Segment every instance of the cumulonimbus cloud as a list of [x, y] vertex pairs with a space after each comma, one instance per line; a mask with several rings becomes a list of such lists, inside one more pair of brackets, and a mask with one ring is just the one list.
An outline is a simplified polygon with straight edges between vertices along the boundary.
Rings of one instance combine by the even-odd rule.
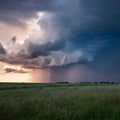
[[[92, 1], [86, 0], [75, 0], [70, 2], [69, 0], [35, 0], [28, 0], [24, 1], [16, 0], [1, 0], [0, 3], [0, 22], [6, 24], [6, 23], [12, 26], [16, 25], [19, 27], [23, 26], [27, 26], [27, 21], [32, 19], [36, 19], [39, 12], [45, 13], [44, 17], [37, 21], [38, 28], [40, 28], [46, 33], [43, 36], [45, 42], [41, 43], [41, 39], [34, 40], [30, 38], [27, 38], [27, 43], [20, 45], [18, 52], [14, 52], [14, 50], [10, 53], [5, 54], [7, 52], [0, 43], [0, 53], [4, 54], [0, 56], [0, 61], [6, 62], [12, 64], [20, 64], [23, 66], [31, 68], [40, 68], [44, 67], [55, 66], [66, 65], [74, 63], [86, 63], [93, 62], [93, 60], [98, 60], [103, 58], [101, 53], [107, 49], [115, 49], [116, 44], [120, 44], [120, 35], [119, 37], [120, 30], [120, 26], [119, 22], [120, 20], [120, 16], [119, 11], [120, 13], [119, 0], [90, 0]], [[11, 41], [14, 42], [13, 47], [19, 45], [15, 43], [16, 39], [14, 36]], [[49, 16], [50, 12], [53, 15]], [[109, 50], [106, 51], [109, 53]], [[32, 37], [34, 37], [34, 33]]]

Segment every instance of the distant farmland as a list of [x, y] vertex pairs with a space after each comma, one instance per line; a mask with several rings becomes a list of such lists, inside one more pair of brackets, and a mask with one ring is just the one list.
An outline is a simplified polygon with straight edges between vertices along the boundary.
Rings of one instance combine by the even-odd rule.
[[102, 84], [88, 83], [72, 84], [68, 83], [46, 84], [7, 84], [1, 83], [0, 86], [0, 120], [120, 120], [120, 84]]

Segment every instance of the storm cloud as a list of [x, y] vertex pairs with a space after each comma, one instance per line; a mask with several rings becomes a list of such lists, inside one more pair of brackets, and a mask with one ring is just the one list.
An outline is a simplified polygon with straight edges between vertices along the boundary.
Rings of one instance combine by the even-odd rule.
[[1, 43], [0, 44], [0, 54], [6, 54], [6, 51]]
[[[35, 0], [37, 1], [31, 0], [25, 0], [27, 1], [21, 0], [23, 1], [15, 0], [10, 1], [8, 0], [1, 0], [0, 3], [0, 13], [1, 11], [0, 19], [1, 21], [10, 23], [13, 22], [13, 23], [20, 22], [24, 23], [25, 21], [24, 17], [25, 18], [31, 18], [36, 16], [34, 15], [38, 12], [47, 11], [45, 12], [50, 12], [55, 14], [56, 18], [54, 21], [58, 23], [59, 21], [60, 26], [64, 24], [65, 28], [67, 25], [67, 27], [72, 26], [82, 30], [87, 29], [91, 30], [91, 28], [94, 28], [94, 30], [102, 31], [101, 30], [108, 32], [106, 31], [110, 31], [113, 29], [119, 30], [120, 25], [119, 23], [120, 17], [120, 13], [119, 0], [94, 0], [88, 1], [90, 0], [77, 0], [69, 2], [69, 0], [64, 0], [66, 1], [60, 0], [56, 0], [58, 1], [52, 0]], [[81, 25], [81, 22], [84, 27], [80, 28], [79, 25]], [[14, 14], [9, 14], [12, 13]]]
[[[120, 9], [120, 0], [76, 0], [72, 1], [66, 0], [21, 0], [0, 0], [0, 23], [5, 25], [12, 26], [25, 30], [32, 29], [26, 33], [28, 33], [24, 38], [22, 44], [17, 41], [21, 35], [16, 36], [15, 34], [11, 36], [9, 40], [0, 40], [0, 56], [0, 61], [5, 62], [11, 64], [16, 64], [21, 65], [24, 67], [35, 69], [51, 68], [53, 74], [55, 72], [53, 67], [57, 67], [58, 71], [66, 65], [66, 70], [74, 68], [74, 70], [84, 72], [91, 75], [91, 79], [97, 79], [96, 76], [102, 76], [101, 79], [110, 79], [109, 74], [113, 80], [115, 75], [119, 77], [117, 77], [119, 80], [120, 67], [119, 63], [120, 55]], [[73, 67], [77, 65], [80, 67]]]
[[30, 57], [34, 57], [33, 58], [40, 56], [46, 56], [50, 54], [50, 52], [54, 51], [58, 51], [64, 49], [65, 45], [65, 41], [59, 40], [60, 41], [56, 41], [52, 43], [50, 42], [49, 41], [44, 44], [39, 44], [29, 43], [28, 50], [28, 51], [30, 55]]

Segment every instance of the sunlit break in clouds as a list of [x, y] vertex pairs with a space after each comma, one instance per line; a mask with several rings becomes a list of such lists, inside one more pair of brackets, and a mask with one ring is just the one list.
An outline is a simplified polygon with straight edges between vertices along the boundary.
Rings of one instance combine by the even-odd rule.
[[120, 11], [119, 0], [76, 0], [72, 1], [66, 0], [27, 0], [23, 1], [17, 0], [1, 0], [0, 3], [0, 68], [0, 82], [36, 82], [40, 83], [61, 82], [85, 82], [106, 81], [119, 82], [120, 78], [120, 63], [119, 65], [120, 57]]

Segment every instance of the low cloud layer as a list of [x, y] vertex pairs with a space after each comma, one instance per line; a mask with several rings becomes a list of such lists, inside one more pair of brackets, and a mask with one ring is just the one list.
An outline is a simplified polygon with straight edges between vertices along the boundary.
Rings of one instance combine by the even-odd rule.
[[10, 72], [15, 73], [19, 73], [23, 74], [24, 73], [29, 73], [27, 71], [14, 69], [10, 68], [7, 68], [3, 70], [7, 73], [12, 73]]

